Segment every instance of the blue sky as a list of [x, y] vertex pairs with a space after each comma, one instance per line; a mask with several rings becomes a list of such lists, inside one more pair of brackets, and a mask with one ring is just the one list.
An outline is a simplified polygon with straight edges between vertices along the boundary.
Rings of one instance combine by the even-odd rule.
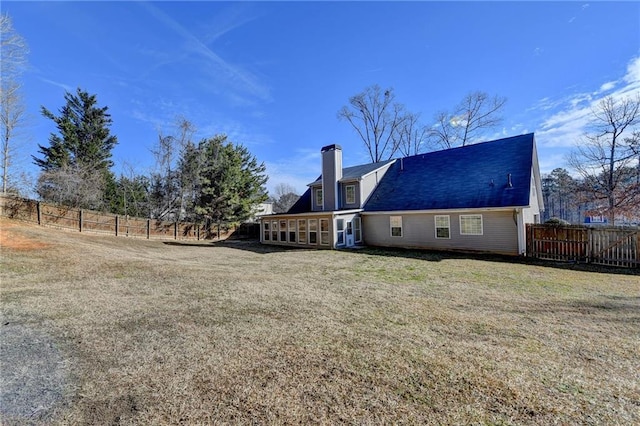
[[41, 105], [55, 112], [64, 104], [63, 94], [79, 87], [97, 96], [100, 106], [108, 106], [113, 120], [112, 132], [120, 141], [113, 153], [118, 173], [125, 163], [145, 174], [153, 164], [152, 148], [160, 132], [171, 133], [177, 116], [188, 118], [197, 128], [196, 140], [225, 132], [232, 141], [245, 145], [267, 168], [270, 189], [280, 183], [289, 183], [301, 193], [320, 172], [320, 147], [338, 142], [343, 148], [345, 166], [367, 163], [366, 150], [349, 124], [337, 119], [337, 112], [351, 97], [371, 84], [394, 88], [397, 99], [429, 125], [438, 111], [452, 108], [470, 91], [480, 90], [507, 98], [503, 124], [490, 138], [535, 132], [542, 172], [565, 166], [566, 152], [579, 140], [593, 105], [605, 95], [624, 96], [640, 92], [640, 2], [156, 2], [15, 2], [2, 0], [2, 12], [10, 14], [15, 28], [26, 40], [30, 48], [29, 67], [23, 75], [24, 94], [29, 116], [28, 126], [21, 132], [26, 142], [20, 167], [36, 176], [38, 170], [30, 164], [30, 155], [37, 153], [37, 144], [48, 145], [48, 136], [56, 127], [39, 113]]

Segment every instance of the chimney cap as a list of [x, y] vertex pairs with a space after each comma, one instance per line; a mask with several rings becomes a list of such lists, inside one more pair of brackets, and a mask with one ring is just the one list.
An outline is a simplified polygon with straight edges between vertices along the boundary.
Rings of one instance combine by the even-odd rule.
[[324, 152], [332, 150], [342, 150], [341, 146], [337, 144], [331, 144], [333, 145], [328, 145], [321, 148], [321, 152]]

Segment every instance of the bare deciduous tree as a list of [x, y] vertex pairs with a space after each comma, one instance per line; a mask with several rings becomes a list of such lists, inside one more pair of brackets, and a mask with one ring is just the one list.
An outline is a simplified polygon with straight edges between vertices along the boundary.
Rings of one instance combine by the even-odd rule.
[[25, 40], [14, 30], [11, 19], [8, 14], [1, 14], [0, 19], [0, 49], [2, 68], [0, 75], [0, 120], [2, 144], [1, 148], [2, 186], [2, 192], [6, 193], [8, 188], [10, 176], [9, 170], [11, 165], [13, 154], [16, 147], [14, 143], [17, 128], [22, 125], [25, 117], [25, 106], [22, 98], [20, 76], [26, 64], [26, 57], [28, 50]]
[[391, 87], [383, 91], [378, 84], [366, 88], [360, 93], [353, 96], [349, 99], [349, 105], [339, 109], [338, 118], [348, 121], [358, 134], [365, 146], [372, 162], [378, 162], [391, 158], [399, 148], [399, 130], [406, 119], [405, 107], [395, 101], [395, 95]]
[[151, 186], [152, 216], [161, 219], [180, 220], [186, 202], [187, 194], [180, 169], [179, 158], [188, 150], [193, 147], [192, 137], [196, 130], [193, 124], [183, 117], [177, 117], [175, 134], [166, 135], [159, 131], [158, 142], [152, 151], [156, 161], [155, 169], [151, 176]]
[[636, 174], [640, 172], [633, 162], [637, 160], [637, 139], [633, 136], [638, 134], [633, 128], [640, 123], [640, 96], [617, 99], [611, 96], [602, 99], [592, 111], [593, 116], [588, 133], [585, 134], [580, 143], [569, 156], [569, 163], [583, 178], [585, 187], [595, 203], [606, 202], [606, 214], [611, 224], [615, 223], [615, 216], [631, 212], [636, 214], [640, 203], [640, 186]]
[[300, 196], [296, 192], [295, 188], [289, 184], [285, 183], [280, 183], [274, 187], [274, 194], [271, 199], [273, 203], [273, 209], [275, 213], [285, 213], [296, 203]]
[[103, 175], [94, 171], [90, 166], [79, 164], [65, 165], [61, 167], [43, 171], [38, 178], [37, 187], [37, 191], [41, 198], [45, 201], [51, 202], [73, 208], [82, 208], [98, 210], [102, 208], [102, 196], [105, 185], [105, 180]]
[[419, 122], [420, 114], [407, 113], [403, 122], [398, 131], [398, 149], [403, 156], [417, 155], [425, 150], [425, 145], [427, 141], [428, 129]]
[[506, 98], [497, 96], [490, 97], [486, 92], [476, 91], [466, 95], [452, 113], [445, 111], [438, 113], [435, 118], [436, 124], [431, 128], [429, 136], [433, 143], [445, 148], [450, 148], [458, 146], [465, 146], [475, 142], [482, 136], [486, 130], [496, 127], [502, 122], [501, 111], [506, 103]]

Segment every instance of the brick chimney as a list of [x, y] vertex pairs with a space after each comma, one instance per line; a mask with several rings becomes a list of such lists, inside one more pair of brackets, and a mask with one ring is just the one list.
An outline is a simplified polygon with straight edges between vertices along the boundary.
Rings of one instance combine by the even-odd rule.
[[322, 178], [323, 200], [323, 209], [326, 211], [337, 210], [339, 207], [339, 199], [338, 182], [342, 177], [342, 148], [338, 145], [335, 144], [326, 146], [321, 149], [322, 159]]

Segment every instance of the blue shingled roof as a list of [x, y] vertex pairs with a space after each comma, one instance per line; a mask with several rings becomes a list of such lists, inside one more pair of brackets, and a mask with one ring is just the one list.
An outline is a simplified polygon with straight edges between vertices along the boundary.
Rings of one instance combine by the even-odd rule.
[[[512, 207], [529, 205], [534, 142], [533, 133], [468, 146], [406, 157], [394, 163], [381, 180], [364, 207], [365, 211], [434, 210]], [[508, 175], [511, 175], [511, 187], [508, 186]]]
[[289, 214], [294, 214], [310, 212], [311, 210], [311, 188], [308, 188], [298, 200], [294, 204], [287, 212]]

